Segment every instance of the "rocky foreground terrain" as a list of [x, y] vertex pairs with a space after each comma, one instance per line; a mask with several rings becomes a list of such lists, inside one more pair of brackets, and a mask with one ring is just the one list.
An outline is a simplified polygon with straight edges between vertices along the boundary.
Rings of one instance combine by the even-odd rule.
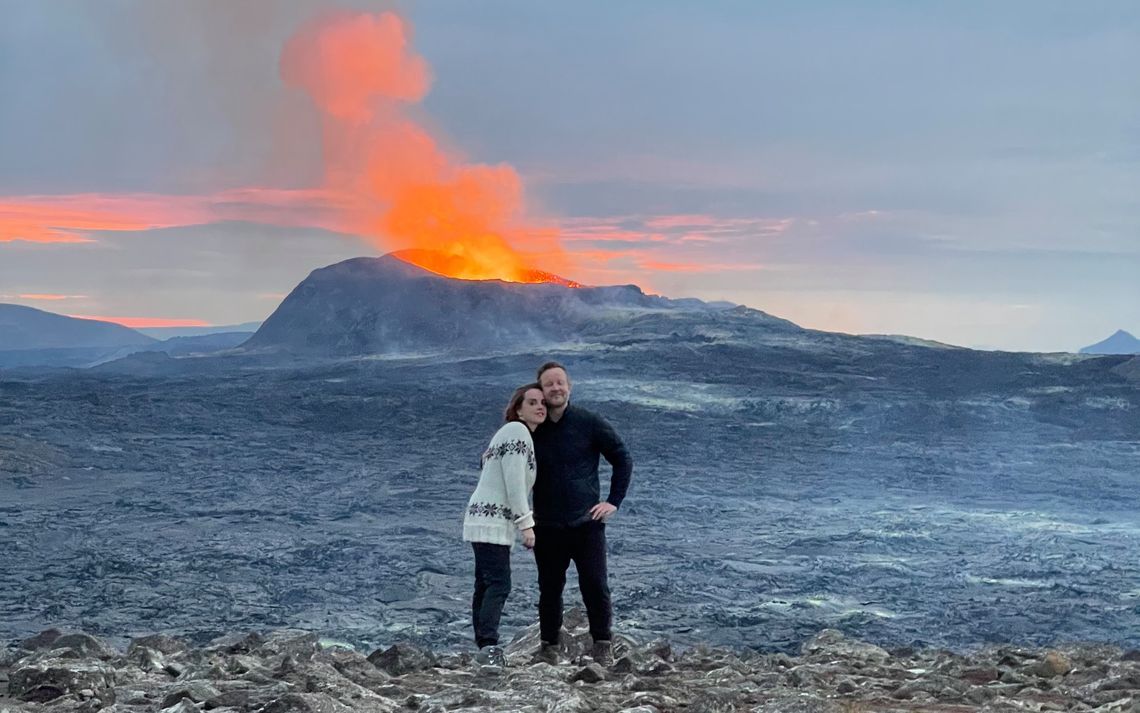
[[1038, 650], [996, 645], [965, 655], [944, 650], [884, 649], [827, 628], [803, 644], [798, 656], [695, 646], [680, 652], [661, 639], [646, 643], [619, 640], [614, 665], [605, 669], [584, 655], [589, 643], [582, 612], [575, 610], [567, 618], [563, 662], [556, 666], [531, 661], [537, 646], [537, 627], [520, 631], [508, 648], [508, 668], [478, 666], [467, 653], [439, 655], [407, 643], [397, 643], [366, 654], [296, 629], [228, 636], [196, 649], [172, 637], [153, 635], [132, 640], [124, 655], [96, 637], [50, 630], [15, 645], [0, 660], [0, 687], [6, 682], [7, 694], [0, 697], [0, 712], [159, 711], [170, 713], [257, 711], [264, 713], [336, 713], [342, 711], [544, 711], [711, 712], [748, 711], [814, 712], [893, 711], [1140, 711], [1140, 651], [1088, 644]]

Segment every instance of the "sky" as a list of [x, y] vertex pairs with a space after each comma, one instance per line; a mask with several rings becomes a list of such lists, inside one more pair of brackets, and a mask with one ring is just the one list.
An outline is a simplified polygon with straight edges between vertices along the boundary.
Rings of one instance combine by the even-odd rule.
[[659, 295], [735, 301], [819, 330], [912, 336], [989, 350], [1074, 351], [1122, 329], [1140, 332], [1140, 4], [1059, 0], [731, 2], [622, 1], [322, 2], [315, 0], [0, 0], [0, 301], [138, 326], [231, 324], [264, 319], [309, 271], [344, 259], [411, 247], [470, 250], [473, 239], [495, 267], [516, 252], [533, 266], [588, 284], [636, 284]]

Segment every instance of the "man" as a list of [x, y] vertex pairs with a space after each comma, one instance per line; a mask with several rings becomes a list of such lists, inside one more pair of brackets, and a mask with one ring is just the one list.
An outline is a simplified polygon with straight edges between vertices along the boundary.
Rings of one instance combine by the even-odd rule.
[[[628, 450], [608, 422], [586, 409], [570, 405], [571, 383], [565, 368], [557, 362], [549, 362], [538, 368], [537, 377], [546, 402], [547, 418], [533, 433], [538, 472], [533, 491], [535, 526], [535, 556], [539, 580], [540, 660], [557, 664], [562, 616], [562, 598], [569, 562], [575, 563], [593, 642], [593, 659], [604, 666], [613, 664], [611, 599], [607, 578], [605, 523], [619, 509], [631, 481], [632, 463]], [[613, 466], [608, 498], [601, 500], [598, 468], [601, 455]]]

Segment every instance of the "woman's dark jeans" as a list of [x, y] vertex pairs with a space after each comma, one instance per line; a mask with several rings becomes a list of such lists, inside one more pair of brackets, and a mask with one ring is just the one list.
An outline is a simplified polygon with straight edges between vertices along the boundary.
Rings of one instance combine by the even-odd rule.
[[503, 607], [511, 590], [510, 546], [478, 542], [472, 542], [475, 558], [475, 588], [472, 603], [472, 619], [476, 644], [479, 648], [499, 644], [499, 625]]

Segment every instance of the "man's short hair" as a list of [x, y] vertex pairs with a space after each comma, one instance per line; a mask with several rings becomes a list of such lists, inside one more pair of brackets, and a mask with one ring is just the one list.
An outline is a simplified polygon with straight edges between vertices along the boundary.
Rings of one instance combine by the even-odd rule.
[[569, 376], [565, 366], [558, 362], [554, 361], [550, 361], [541, 365], [538, 369], [536, 375], [536, 381], [540, 383], [543, 374], [547, 371], [555, 368], [562, 369], [567, 375], [567, 379], [569, 382]]

